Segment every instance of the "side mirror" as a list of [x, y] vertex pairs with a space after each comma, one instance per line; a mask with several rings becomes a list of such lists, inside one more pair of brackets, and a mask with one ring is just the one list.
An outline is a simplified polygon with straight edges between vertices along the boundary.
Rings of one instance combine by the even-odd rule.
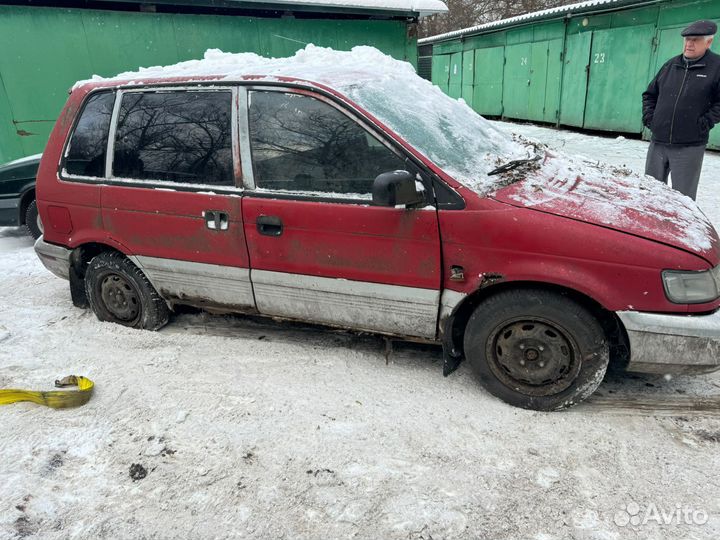
[[373, 182], [372, 193], [372, 197], [373, 205], [380, 206], [393, 207], [399, 205], [414, 205], [419, 204], [425, 201], [424, 194], [417, 191], [415, 178], [410, 172], [403, 170], [381, 173]]

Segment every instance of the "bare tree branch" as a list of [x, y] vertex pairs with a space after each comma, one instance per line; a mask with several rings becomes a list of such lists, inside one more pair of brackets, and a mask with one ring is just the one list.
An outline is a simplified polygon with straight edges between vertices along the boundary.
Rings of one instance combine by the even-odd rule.
[[578, 0], [446, 0], [449, 11], [443, 14], [435, 15], [421, 19], [419, 26], [419, 37], [428, 37], [520, 15], [546, 9], [574, 3]]

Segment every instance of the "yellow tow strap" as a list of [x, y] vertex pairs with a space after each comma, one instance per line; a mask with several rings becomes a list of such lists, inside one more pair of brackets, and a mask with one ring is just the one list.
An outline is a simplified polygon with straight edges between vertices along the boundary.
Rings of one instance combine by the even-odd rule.
[[94, 387], [94, 383], [89, 379], [82, 376], [77, 376], [71, 375], [55, 381], [55, 386], [60, 388], [71, 386], [77, 386], [79, 390], [75, 391], [55, 390], [57, 391], [31, 391], [15, 389], [0, 389], [0, 405], [6, 405], [18, 402], [27, 401], [57, 409], [64, 408], [77, 407], [83, 405], [88, 402], [92, 395]]

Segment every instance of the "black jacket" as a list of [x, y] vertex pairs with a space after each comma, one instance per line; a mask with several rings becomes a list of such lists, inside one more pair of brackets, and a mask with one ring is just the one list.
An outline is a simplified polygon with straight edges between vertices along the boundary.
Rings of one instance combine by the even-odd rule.
[[643, 94], [643, 122], [652, 132], [652, 140], [661, 143], [689, 146], [707, 144], [709, 131], [720, 121], [720, 56], [708, 50], [702, 58], [688, 64], [681, 55], [672, 58], [664, 64]]

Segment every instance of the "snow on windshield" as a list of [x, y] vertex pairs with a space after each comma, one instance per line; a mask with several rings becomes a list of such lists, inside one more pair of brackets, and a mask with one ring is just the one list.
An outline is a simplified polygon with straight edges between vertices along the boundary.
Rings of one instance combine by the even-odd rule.
[[267, 58], [251, 53], [225, 53], [215, 49], [207, 50], [203, 59], [183, 62], [171, 66], [142, 68], [136, 72], [126, 72], [110, 79], [95, 76], [92, 80], [134, 80], [137, 85], [144, 79], [201, 76], [220, 76], [230, 80], [250, 75], [298, 78], [324, 84], [343, 93], [386, 125], [453, 178], [481, 194], [497, 189], [498, 177], [488, 177], [486, 173], [506, 161], [532, 156], [532, 149], [518, 144], [475, 112], [462, 101], [450, 98], [430, 82], [419, 77], [411, 64], [397, 60], [372, 47], [356, 46], [350, 51], [340, 51], [309, 45], [290, 58]]
[[[479, 115], [462, 101], [449, 98], [436, 86], [417, 76], [413, 72], [395, 76], [391, 74], [371, 84], [357, 84], [343, 88], [344, 93], [379, 119], [453, 178], [482, 195], [500, 187], [498, 177], [488, 177], [487, 173], [499, 165], [510, 160], [532, 157], [532, 146], [518, 144]], [[402, 63], [399, 67], [412, 69], [410, 65]]]

